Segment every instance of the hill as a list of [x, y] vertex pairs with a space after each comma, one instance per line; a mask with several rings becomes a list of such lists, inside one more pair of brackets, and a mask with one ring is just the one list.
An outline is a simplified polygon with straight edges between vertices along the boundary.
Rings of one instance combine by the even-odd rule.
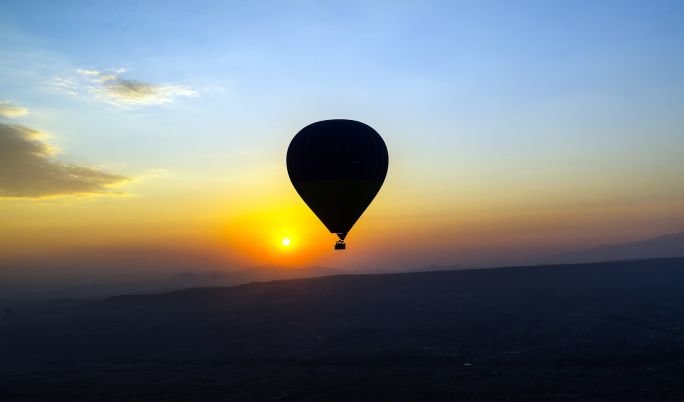
[[675, 400], [684, 394], [684, 258], [609, 263], [370, 275], [347, 275], [257, 283], [225, 288], [199, 288], [154, 295], [119, 296], [96, 302], [78, 303], [68, 301], [0, 308], [0, 400], [124, 401], [128, 400], [205, 401], [301, 400], [314, 401], [382, 400], [405, 401], [422, 400]]
[[600, 246], [586, 250], [556, 256], [548, 260], [554, 263], [575, 263], [609, 261], [661, 258], [684, 257], [684, 231], [679, 233], [664, 235], [649, 239], [626, 243]]

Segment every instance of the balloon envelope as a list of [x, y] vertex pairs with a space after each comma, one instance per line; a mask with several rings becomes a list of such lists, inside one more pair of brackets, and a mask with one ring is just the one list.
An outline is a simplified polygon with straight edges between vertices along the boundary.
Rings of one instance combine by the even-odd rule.
[[287, 153], [287, 167], [289, 176], [296, 190], [305, 202], [330, 231], [337, 234], [342, 241], [377, 194], [385, 179], [388, 167], [388, 152], [384, 141], [376, 131], [366, 124], [357, 121], [340, 119], [320, 121], [309, 125], [297, 133], [289, 145]]

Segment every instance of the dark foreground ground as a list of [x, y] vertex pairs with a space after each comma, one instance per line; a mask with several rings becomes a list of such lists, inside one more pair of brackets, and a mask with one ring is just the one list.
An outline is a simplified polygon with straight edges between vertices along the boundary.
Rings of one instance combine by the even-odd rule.
[[275, 401], [554, 400], [684, 400], [684, 258], [632, 262], [358, 276], [342, 276], [252, 284], [229, 288], [204, 288], [150, 296], [124, 296], [88, 303], [61, 301], [0, 305], [0, 401], [28, 400], [101, 401]]

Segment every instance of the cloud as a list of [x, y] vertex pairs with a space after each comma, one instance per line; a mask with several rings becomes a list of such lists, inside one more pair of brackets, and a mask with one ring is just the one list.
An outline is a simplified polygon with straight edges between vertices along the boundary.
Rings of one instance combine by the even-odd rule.
[[171, 103], [177, 98], [199, 96], [198, 92], [187, 86], [170, 84], [153, 84], [141, 81], [121, 78], [121, 74], [125, 73], [127, 69], [117, 69], [105, 72], [91, 69], [77, 69], [78, 77], [69, 78], [57, 77], [53, 82], [54, 86], [73, 95], [86, 94], [108, 103], [120, 106], [163, 105]]
[[26, 115], [28, 113], [28, 109], [15, 105], [8, 101], [0, 101], [0, 116], [5, 117], [17, 117]]
[[72, 78], [57, 77], [52, 80], [52, 86], [57, 89], [67, 93], [70, 95], [77, 96], [79, 94], [77, 90], [79, 86], [76, 80]]
[[74, 164], [65, 164], [53, 158], [59, 151], [44, 141], [45, 135], [35, 130], [23, 126], [4, 123], [0, 122], [0, 198], [20, 197], [29, 198], [36, 198], [52, 196], [98, 194], [111, 193], [110, 186], [126, 182], [130, 179], [121, 175], [106, 172], [100, 169]]

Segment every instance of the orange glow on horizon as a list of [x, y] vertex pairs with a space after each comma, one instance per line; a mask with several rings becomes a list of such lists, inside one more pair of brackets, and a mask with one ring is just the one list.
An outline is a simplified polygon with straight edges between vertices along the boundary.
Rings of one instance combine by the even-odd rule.
[[222, 226], [220, 234], [223, 244], [227, 244], [243, 259], [251, 264], [267, 264], [283, 266], [303, 266], [315, 264], [324, 255], [332, 252], [330, 245], [332, 236], [314, 214], [302, 203], [298, 200], [290, 203], [251, 205], [248, 211], [243, 213], [228, 220]]

